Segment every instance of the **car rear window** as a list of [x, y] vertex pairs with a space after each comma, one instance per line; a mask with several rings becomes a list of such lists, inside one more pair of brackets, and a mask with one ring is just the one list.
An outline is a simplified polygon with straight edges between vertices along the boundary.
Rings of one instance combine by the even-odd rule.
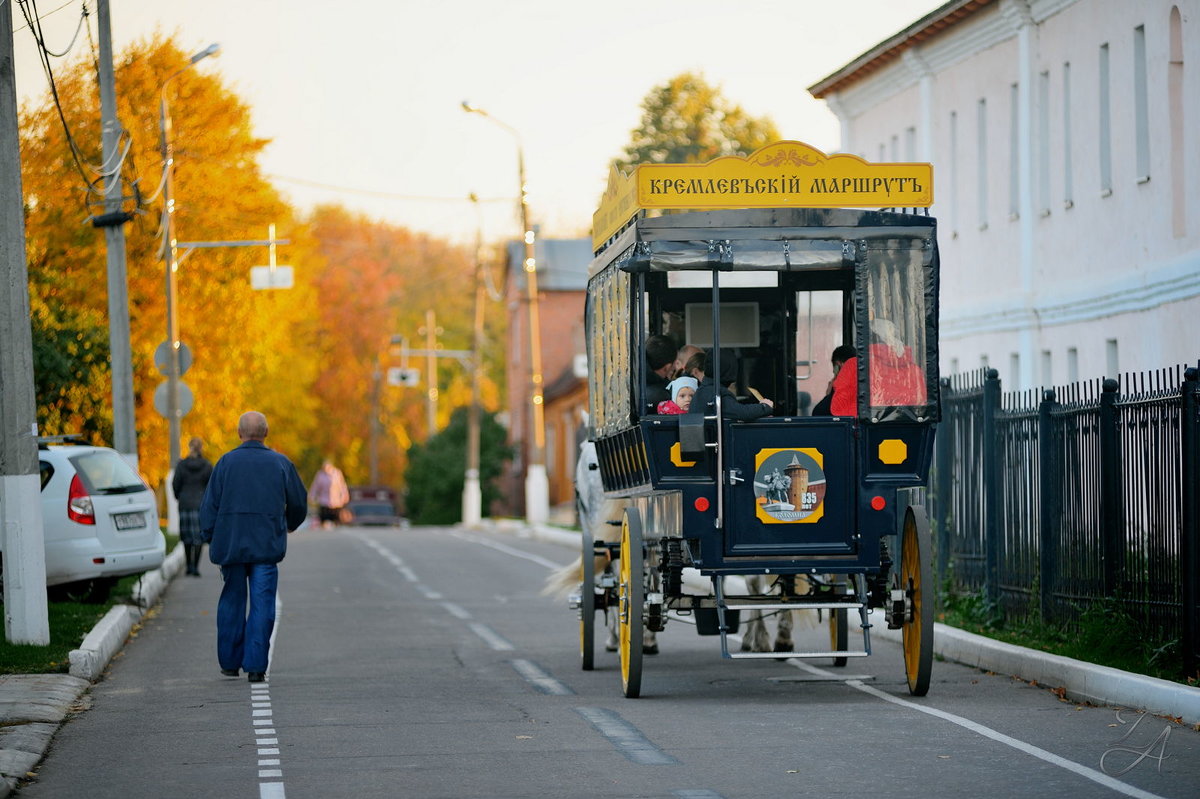
[[89, 493], [100, 494], [115, 494], [130, 493], [146, 490], [147, 487], [132, 467], [115, 452], [106, 450], [93, 451], [68, 458], [74, 466]]
[[353, 513], [360, 515], [387, 515], [389, 516], [394, 514], [394, 509], [389, 503], [367, 502], [352, 502], [349, 506]]

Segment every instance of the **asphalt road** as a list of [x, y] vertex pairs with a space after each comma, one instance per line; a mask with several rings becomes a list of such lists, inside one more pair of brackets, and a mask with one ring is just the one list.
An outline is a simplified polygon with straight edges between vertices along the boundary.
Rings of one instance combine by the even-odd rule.
[[[956, 665], [937, 662], [928, 697], [908, 696], [898, 645], [876, 640], [873, 655], [836, 670], [827, 659], [809, 663], [721, 660], [718, 641], [675, 619], [660, 637], [662, 654], [646, 658], [641, 699], [622, 698], [616, 656], [599, 650], [593, 672], [578, 669], [578, 622], [562, 600], [538, 594], [549, 570], [574, 558], [573, 549], [506, 534], [439, 528], [345, 529], [296, 533], [281, 569], [279, 622], [268, 683], [220, 677], [215, 657], [215, 608], [220, 582], [215, 566], [204, 567], [202, 579], [181, 576], [89, 695], [91, 707], [64, 724], [34, 780], [17, 791], [20, 799], [132, 797], [281, 798], [649, 797], [703, 799], [780, 796], [1200, 797], [1200, 733], [1161, 718], [1063, 702], [1049, 690]], [[803, 632], [817, 647], [828, 635], [821, 629]]]

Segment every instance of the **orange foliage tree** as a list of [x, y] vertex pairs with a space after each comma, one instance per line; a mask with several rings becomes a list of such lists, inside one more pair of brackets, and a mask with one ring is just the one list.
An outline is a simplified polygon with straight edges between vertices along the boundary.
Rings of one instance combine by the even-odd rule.
[[[317, 250], [292, 211], [262, 174], [257, 161], [268, 141], [253, 136], [249, 108], [216, 78], [193, 69], [176, 76], [166, 91], [174, 122], [176, 231], [178, 241], [219, 241], [263, 239], [271, 222], [295, 244], [281, 250], [298, 271], [297, 287], [291, 291], [253, 292], [249, 284], [249, 267], [267, 262], [265, 248], [219, 248], [196, 250], [181, 262], [177, 275], [181, 337], [194, 353], [194, 364], [183, 378], [195, 394], [195, 407], [183, 420], [182, 437], [201, 436], [213, 454], [236, 444], [235, 419], [247, 407], [263, 410], [272, 422], [272, 444], [285, 451], [296, 452], [309, 436], [315, 415], [308, 399], [315, 372], [314, 360], [292, 358], [313, 336], [311, 284], [301, 277], [316, 271]], [[82, 172], [75, 164], [57, 112], [48, 96], [40, 106], [22, 109], [21, 143], [31, 301], [36, 333], [79, 328], [74, 349], [82, 348], [97, 329], [107, 333], [105, 240], [101, 232], [83, 223], [88, 214], [102, 211], [84, 182], [101, 163], [99, 100], [92, 63], [83, 59], [56, 76], [62, 111], [83, 160]], [[129, 133], [130, 147], [121, 169], [136, 217], [126, 228], [130, 323], [141, 471], [155, 484], [167, 471], [167, 423], [152, 407], [153, 392], [162, 378], [153, 365], [153, 350], [166, 338], [164, 272], [160, 223], [162, 162], [159, 152], [158, 115], [160, 86], [189, 58], [171, 39], [156, 38], [133, 45], [115, 63], [119, 118]], [[111, 418], [108, 369], [77, 369], [68, 375], [79, 382], [57, 396], [39, 398], [39, 421], [45, 434], [87, 430], [100, 440], [106, 425], [88, 424], [88, 417], [105, 412]], [[131, 200], [136, 185], [141, 203]]]
[[[202, 437], [212, 457], [236, 445], [237, 416], [250, 407], [265, 412], [271, 424], [270, 444], [293, 458], [307, 479], [327, 456], [342, 466], [350, 482], [367, 482], [375, 369], [401, 365], [388, 343], [393, 335], [406, 335], [414, 348], [425, 346], [418, 333], [428, 307], [437, 312], [441, 347], [464, 350], [471, 348], [474, 261], [471, 253], [438, 240], [329, 206], [301, 219], [262, 173], [259, 159], [268, 142], [253, 135], [249, 108], [216, 76], [191, 68], [172, 78], [166, 92], [173, 123], [175, 231], [178, 242], [266, 239], [269, 224], [291, 243], [279, 248], [279, 262], [293, 266], [296, 286], [289, 290], [253, 291], [249, 270], [268, 261], [266, 247], [216, 247], [181, 251], [177, 282], [180, 336], [195, 357], [183, 379], [195, 396], [194, 408], [183, 420], [181, 438]], [[21, 143], [33, 328], [40, 359], [39, 425], [45, 434], [82, 432], [103, 444], [111, 433], [111, 383], [107, 360], [106, 260], [104, 234], [82, 222], [101, 210], [97, 169], [101, 166], [99, 101], [92, 62], [83, 59], [56, 76], [59, 100], [84, 164], [77, 168], [57, 112], [48, 95], [40, 106], [22, 108]], [[152, 363], [155, 349], [166, 337], [158, 108], [162, 82], [186, 65], [188, 56], [171, 38], [156, 37], [130, 46], [115, 63], [119, 118], [129, 133], [130, 147], [122, 165], [128, 209], [138, 214], [127, 228], [127, 270], [140, 466], [152, 484], [160, 484], [168, 469], [167, 423], [153, 408], [153, 393], [163, 378]], [[424, 368], [420, 388], [379, 387], [380, 481], [399, 488], [410, 442], [426, 438]], [[454, 407], [470, 402], [470, 375], [459, 362], [439, 360], [439, 427], [445, 426]], [[493, 332], [489, 339], [487, 375], [500, 376], [504, 340]], [[484, 407], [496, 411], [501, 393], [494, 380], [484, 380]], [[491, 306], [489, 330], [500, 328], [500, 313]]]

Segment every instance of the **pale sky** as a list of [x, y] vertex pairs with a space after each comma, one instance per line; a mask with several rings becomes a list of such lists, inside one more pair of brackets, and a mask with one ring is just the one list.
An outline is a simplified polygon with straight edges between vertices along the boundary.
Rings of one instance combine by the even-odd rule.
[[[338, 202], [372, 217], [469, 244], [481, 223], [486, 241], [519, 236], [515, 204], [517, 185], [516, 139], [492, 122], [461, 110], [461, 101], [470, 100], [519, 132], [525, 153], [532, 219], [546, 237], [586, 236], [612, 158], [620, 153], [641, 116], [640, 103], [653, 87], [686, 70], [698, 71], [752, 115], [772, 117], [784, 138], [801, 140], [829, 153], [838, 147], [838, 128], [834, 116], [805, 88], [942, 4], [943, 0], [725, 0], [611, 0], [602, 4], [562, 0], [353, 0], [317, 3], [310, 0], [110, 0], [115, 50], [156, 31], [175, 32], [189, 53], [219, 42], [222, 53], [193, 67], [219, 76], [252, 107], [256, 134], [272, 140], [262, 164], [286, 196], [303, 211], [320, 202]], [[21, 98], [42, 95], [47, 85], [36, 60], [33, 39], [14, 8], [17, 81]], [[82, 1], [38, 0], [49, 49], [62, 51], [77, 27]], [[478, 215], [466, 199], [473, 191], [484, 200]], [[358, 191], [316, 189], [297, 180]], [[95, 0], [89, 0], [90, 21], [95, 32]], [[171, 105], [175, 118], [187, 113], [186, 106]], [[81, 34], [71, 56], [88, 46]]]

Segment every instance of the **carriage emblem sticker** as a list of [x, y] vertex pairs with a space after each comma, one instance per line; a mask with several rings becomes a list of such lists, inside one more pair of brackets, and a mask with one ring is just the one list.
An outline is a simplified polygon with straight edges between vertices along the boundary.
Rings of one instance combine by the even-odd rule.
[[755, 514], [763, 523], [815, 523], [823, 517], [823, 503], [826, 491], [826, 479], [823, 467], [823, 454], [815, 448], [761, 449], [756, 456], [753, 487], [755, 499]]

